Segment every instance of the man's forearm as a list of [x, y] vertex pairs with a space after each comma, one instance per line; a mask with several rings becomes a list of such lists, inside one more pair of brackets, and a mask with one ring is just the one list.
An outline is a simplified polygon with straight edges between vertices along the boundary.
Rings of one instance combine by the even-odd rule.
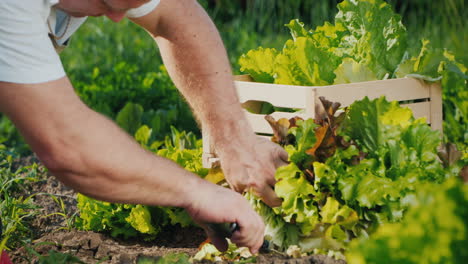
[[[218, 148], [226, 147], [221, 144], [230, 141], [224, 138], [232, 138], [241, 139], [253, 134], [251, 129], [247, 122], [240, 106], [237, 94], [233, 84], [232, 73], [224, 46], [215, 26], [204, 11], [195, 0], [187, 0], [185, 1], [162, 1], [158, 8], [159, 16], [157, 27], [152, 30], [161, 52], [166, 66], [175, 84], [187, 99], [196, 114], [204, 129], [208, 130]], [[235, 147], [232, 141], [229, 147]]]
[[86, 107], [77, 97], [67, 79], [63, 79], [49, 83], [36, 85], [0, 84], [0, 96], [2, 103], [0, 110], [6, 113], [14, 122], [33, 149], [51, 172], [61, 180], [78, 191], [98, 199], [114, 202], [129, 203], [137, 203], [151, 205], [165, 205], [186, 207], [192, 199], [191, 195], [193, 186], [204, 186], [203, 180], [183, 169], [176, 164], [144, 150], [129, 136], [108, 119]]

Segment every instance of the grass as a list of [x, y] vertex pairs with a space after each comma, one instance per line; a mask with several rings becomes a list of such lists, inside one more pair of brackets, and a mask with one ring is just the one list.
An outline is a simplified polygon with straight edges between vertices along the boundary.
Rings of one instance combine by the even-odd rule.
[[38, 176], [38, 168], [36, 164], [25, 167], [14, 168], [13, 163], [14, 156], [4, 151], [0, 144], [0, 218], [2, 225], [0, 230], [1, 232], [0, 252], [4, 249], [15, 248], [31, 241], [33, 234], [30, 225], [31, 221], [39, 214], [39, 208], [32, 203], [32, 199], [35, 195], [20, 195], [17, 193], [27, 193], [26, 187], [28, 183], [36, 181]]

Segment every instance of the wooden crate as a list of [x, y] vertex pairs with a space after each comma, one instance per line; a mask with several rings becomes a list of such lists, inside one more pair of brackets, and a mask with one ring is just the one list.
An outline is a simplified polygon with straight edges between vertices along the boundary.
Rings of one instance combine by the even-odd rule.
[[[439, 83], [429, 83], [413, 78], [404, 78], [325, 86], [301, 86], [270, 84], [253, 82], [249, 75], [236, 76], [235, 84], [242, 106], [258, 113], [262, 102], [267, 102], [277, 107], [301, 109], [300, 113], [277, 112], [270, 114], [277, 120], [284, 117], [288, 118], [299, 116], [305, 119], [315, 117], [315, 105], [319, 97], [324, 96], [328, 101], [339, 102], [343, 107], [350, 105], [355, 101], [362, 99], [366, 96], [373, 99], [383, 96], [390, 101], [399, 101], [401, 105], [410, 108], [416, 118], [425, 117], [433, 129], [442, 131], [442, 91]], [[246, 116], [255, 132], [262, 135], [272, 135], [272, 129], [262, 114], [256, 114], [245, 111]], [[203, 165], [209, 168], [218, 160], [209, 139], [209, 135], [203, 130]]]

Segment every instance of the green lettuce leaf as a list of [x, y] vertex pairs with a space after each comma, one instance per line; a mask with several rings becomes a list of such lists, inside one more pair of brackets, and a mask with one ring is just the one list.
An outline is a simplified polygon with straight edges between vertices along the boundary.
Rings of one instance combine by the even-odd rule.
[[457, 178], [452, 178], [442, 185], [434, 184], [427, 184], [421, 187], [416, 196], [412, 201], [409, 209], [401, 223], [384, 224], [368, 239], [362, 238], [353, 242], [347, 255], [347, 260], [349, 264], [380, 263], [402, 263], [406, 264], [419, 263], [464, 263], [468, 257], [468, 251], [466, 251], [466, 242], [468, 238], [468, 206], [468, 185], [463, 185]]
[[298, 224], [303, 234], [307, 234], [313, 230], [318, 221], [318, 210], [310, 198], [316, 195], [315, 189], [313, 187], [307, 180], [301, 170], [293, 163], [279, 168], [278, 169], [275, 175], [278, 182], [275, 186], [275, 191], [278, 197], [282, 198], [283, 202], [281, 208], [274, 208], [274, 211], [278, 214], [282, 215], [286, 222]]
[[291, 36], [292, 36], [294, 41], [299, 37], [306, 37], [310, 35], [311, 33], [310, 31], [305, 28], [304, 23], [300, 22], [298, 19], [294, 19], [290, 21], [290, 22], [291, 23], [284, 25], [290, 29]]
[[159, 229], [158, 231], [151, 223], [151, 214], [147, 206], [139, 205], [137, 205], [131, 209], [129, 216], [124, 219], [133, 227], [133, 228], [142, 233], [155, 235], [154, 234], [158, 233]]
[[254, 81], [258, 82], [267, 83], [273, 83], [275, 76], [275, 62], [276, 58], [279, 53], [276, 49], [264, 48], [260, 47], [255, 50], [251, 50], [246, 54], [242, 55], [239, 60], [239, 64], [241, 67], [241, 71], [248, 74], [252, 77]]
[[406, 127], [411, 123], [413, 119], [411, 110], [407, 108], [403, 108], [399, 107], [398, 102], [387, 102], [384, 97], [370, 101], [366, 96], [363, 100], [354, 102], [349, 108], [349, 112], [346, 118], [344, 126], [345, 133], [355, 140], [359, 145], [363, 147], [365, 152], [376, 153], [387, 139], [397, 138], [401, 134], [401, 129]]
[[316, 140], [315, 134], [315, 130], [317, 126], [312, 119], [308, 120], [299, 120], [297, 123], [299, 127], [294, 127], [289, 130], [289, 133], [295, 136], [296, 141], [296, 145], [287, 145], [285, 148], [289, 155], [289, 160], [296, 164], [301, 165], [312, 161], [312, 157], [305, 152], [309, 149], [315, 144]]
[[367, 65], [358, 63], [354, 59], [350, 58], [345, 58], [341, 64], [336, 68], [334, 72], [336, 76], [335, 81], [334, 79], [334, 84], [340, 84], [369, 81], [377, 80], [377, 76], [369, 69]]
[[341, 45], [348, 51], [345, 52], [361, 64], [367, 65], [374, 73], [378, 79], [382, 79], [386, 76], [392, 76], [397, 67], [403, 59], [407, 48], [407, 35], [406, 30], [401, 21], [401, 17], [393, 11], [391, 6], [381, 0], [362, 0], [360, 1], [346, 0], [337, 5], [339, 10], [335, 18], [336, 23], [342, 24], [350, 34], [343, 38]]
[[327, 85], [332, 84], [335, 77], [334, 70], [341, 62], [341, 58], [337, 56], [327, 49], [320, 47], [318, 43], [311, 38], [307, 37], [298, 37], [295, 41], [291, 40], [288, 40], [281, 54], [276, 57], [275, 66], [277, 76], [274, 83], [281, 84], [315, 86]]
[[468, 79], [466, 66], [458, 62], [453, 54], [446, 50], [438, 49], [433, 48], [428, 40], [422, 40], [422, 46], [418, 55], [403, 62], [398, 68], [395, 75], [400, 78], [407, 77], [412, 77], [432, 82], [440, 81], [442, 86], [444, 107], [444, 133], [449, 142], [458, 142], [462, 149], [466, 149], [468, 140], [468, 96], [467, 81]]
[[116, 120], [117, 124], [131, 135], [134, 135], [135, 133], [141, 125], [141, 121], [143, 114], [144, 110], [142, 106], [138, 104], [134, 103], [128, 102], [117, 115]]

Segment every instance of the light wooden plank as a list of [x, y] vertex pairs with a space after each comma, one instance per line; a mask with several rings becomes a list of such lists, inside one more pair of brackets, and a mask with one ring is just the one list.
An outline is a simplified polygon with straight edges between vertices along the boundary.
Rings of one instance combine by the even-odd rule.
[[412, 78], [402, 78], [400, 79], [392, 79], [380, 81], [373, 81], [356, 83], [335, 85], [329, 86], [316, 87], [317, 97], [324, 96], [327, 100], [339, 102], [344, 106], [347, 106], [353, 103], [354, 101], [363, 99], [366, 96], [372, 99], [378, 98], [384, 95], [388, 101], [398, 101], [422, 99], [430, 97], [430, 90], [428, 85], [422, 81]]
[[316, 92], [315, 97], [323, 96], [330, 101], [340, 102], [343, 106], [347, 106], [357, 100], [360, 100], [366, 96], [372, 99], [378, 98], [384, 95], [389, 101], [397, 100], [397, 101], [421, 99], [430, 97], [430, 85], [420, 80], [412, 78], [402, 78], [398, 79], [392, 79], [386, 80], [324, 86], [317, 86], [313, 87], [303, 86], [283, 85], [260, 83], [240, 81], [235, 82], [238, 94], [241, 102], [245, 102], [249, 100], [266, 101], [278, 107], [285, 107], [305, 109], [308, 105], [308, 101], [310, 101], [310, 95]]
[[311, 92], [311, 87], [301, 86], [280, 85], [272, 84], [260, 83], [237, 81], [235, 82], [240, 102], [243, 103], [252, 100], [268, 102], [275, 106], [280, 107], [295, 108], [306, 109], [306, 103], [307, 93]]

